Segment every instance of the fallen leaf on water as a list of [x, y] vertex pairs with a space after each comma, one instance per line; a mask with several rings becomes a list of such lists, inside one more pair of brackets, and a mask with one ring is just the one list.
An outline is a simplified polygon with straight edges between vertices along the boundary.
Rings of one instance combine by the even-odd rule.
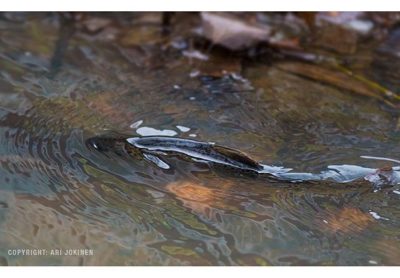
[[225, 47], [232, 50], [241, 50], [255, 45], [260, 42], [267, 41], [271, 31], [269, 27], [249, 23], [244, 21], [237, 17], [223, 13], [217, 13], [201, 12], [203, 31], [203, 35], [214, 43]]

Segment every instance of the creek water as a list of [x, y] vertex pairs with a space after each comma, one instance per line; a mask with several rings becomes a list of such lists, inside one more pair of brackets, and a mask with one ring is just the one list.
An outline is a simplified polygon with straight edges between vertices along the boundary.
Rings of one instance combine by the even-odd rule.
[[[349, 164], [373, 168], [388, 166], [388, 162], [362, 159], [360, 155], [398, 158], [400, 132], [398, 112], [381, 101], [290, 72], [281, 64], [293, 62], [253, 60], [241, 64], [241, 73], [212, 77], [197, 74], [200, 68], [212, 71], [218, 66], [235, 67], [238, 57], [232, 53], [217, 53], [219, 63], [189, 58], [182, 54], [183, 38], [172, 35], [168, 40], [161, 38], [158, 24], [130, 25], [131, 19], [127, 14], [119, 16], [119, 21], [97, 31], [61, 20], [58, 14], [10, 14], [0, 19], [0, 264], [9, 265], [400, 265], [400, 185], [392, 185], [377, 189], [364, 179], [348, 183], [324, 182], [294, 183], [242, 175], [173, 156], [167, 158], [170, 168], [162, 169], [138, 157], [95, 151], [84, 143], [90, 137], [116, 133], [134, 136], [163, 135], [217, 143], [243, 152], [263, 164], [292, 168], [297, 172], [321, 172], [329, 165]], [[385, 43], [364, 50], [352, 58], [357, 61], [371, 61], [356, 69], [395, 92], [399, 92], [398, 56], [386, 53]], [[18, 249], [90, 249], [93, 255], [46, 254], [39, 256], [16, 255], [9, 251]], [[386, 44], [393, 44], [394, 37]]]

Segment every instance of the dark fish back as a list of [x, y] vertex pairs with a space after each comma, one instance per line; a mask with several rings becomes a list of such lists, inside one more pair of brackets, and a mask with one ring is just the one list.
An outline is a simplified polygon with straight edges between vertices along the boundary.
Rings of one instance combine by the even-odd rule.
[[252, 159], [243, 153], [240, 152], [226, 147], [215, 145], [211, 147], [218, 153], [229, 159], [229, 162], [236, 165], [240, 168], [252, 168], [255, 170], [261, 170], [262, 166]]

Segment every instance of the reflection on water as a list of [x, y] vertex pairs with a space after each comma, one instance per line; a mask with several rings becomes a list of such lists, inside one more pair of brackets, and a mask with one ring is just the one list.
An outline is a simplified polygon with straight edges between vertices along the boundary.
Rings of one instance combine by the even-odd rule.
[[[400, 261], [400, 242], [398, 237], [400, 189], [398, 185], [384, 187], [376, 191], [368, 180], [359, 179], [345, 184], [328, 181], [320, 182], [290, 183], [268, 178], [256, 178], [220, 169], [213, 169], [204, 164], [172, 156], [168, 158], [169, 169], [157, 168], [142, 157], [116, 152], [105, 153], [91, 150], [84, 142], [89, 138], [109, 133], [137, 136], [157, 132], [178, 137], [216, 143], [242, 151], [263, 164], [290, 167], [297, 172], [320, 173], [329, 165], [357, 165], [369, 170], [396, 165], [387, 161], [362, 159], [360, 155], [398, 158], [399, 144], [398, 114], [376, 100], [293, 74], [278, 67], [273, 63], [252, 62], [242, 68], [242, 79], [228, 73], [222, 77], [207, 78], [189, 74], [197, 71], [214, 70], [212, 52], [206, 54], [212, 58], [206, 61], [193, 61], [182, 54], [180, 49], [159, 36], [159, 27], [152, 22], [157, 15], [127, 15], [115, 18], [111, 15], [93, 26], [86, 23], [70, 28], [71, 21], [54, 14], [32, 14], [0, 21], [0, 214], [0, 264], [9, 265], [309, 265], [398, 265]], [[94, 256], [10, 256], [6, 250], [19, 248], [62, 249], [94, 249]], [[378, 67], [364, 69], [396, 92], [398, 76], [392, 77], [383, 74], [384, 70]], [[177, 29], [170, 34], [172, 43], [181, 40], [183, 30]], [[194, 27], [190, 17], [178, 17], [187, 26]], [[60, 38], [60, 29], [72, 32]]]

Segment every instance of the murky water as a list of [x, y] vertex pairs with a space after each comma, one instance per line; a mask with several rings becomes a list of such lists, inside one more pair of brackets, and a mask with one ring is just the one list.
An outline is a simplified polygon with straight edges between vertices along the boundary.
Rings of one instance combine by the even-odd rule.
[[[115, 153], [102, 153], [89, 148], [84, 142], [90, 137], [113, 133], [133, 135], [168, 135], [210, 142], [240, 150], [264, 164], [289, 167], [301, 172], [318, 172], [333, 164], [350, 164], [374, 168], [386, 166], [388, 162], [361, 159], [361, 155], [398, 158], [400, 132], [398, 112], [385, 102], [294, 73], [294, 68], [303, 67], [298, 61], [257, 59], [243, 63], [235, 54], [199, 47], [211, 59], [204, 61], [182, 55], [187, 31], [198, 23], [189, 16], [176, 16], [182, 23], [167, 38], [160, 36], [157, 14], [92, 16], [105, 19], [108, 23], [76, 24], [55, 14], [5, 14], [0, 20], [0, 264], [9, 265], [400, 265], [400, 186], [396, 185], [375, 190], [365, 179], [345, 184], [330, 182], [289, 183], [266, 178], [246, 176], [176, 157], [167, 157], [171, 169], [161, 169], [141, 159]], [[369, 59], [371, 63], [354, 69], [396, 93], [400, 93], [398, 67], [400, 58], [387, 52], [396, 39], [396, 34], [389, 40], [353, 56], [355, 61]], [[11, 255], [9, 249], [91, 249], [94, 255], [85, 256], [53, 255], [33, 256]], [[241, 76], [226, 74], [218, 78], [205, 77], [198, 71], [213, 72], [221, 68], [240, 69]]]

